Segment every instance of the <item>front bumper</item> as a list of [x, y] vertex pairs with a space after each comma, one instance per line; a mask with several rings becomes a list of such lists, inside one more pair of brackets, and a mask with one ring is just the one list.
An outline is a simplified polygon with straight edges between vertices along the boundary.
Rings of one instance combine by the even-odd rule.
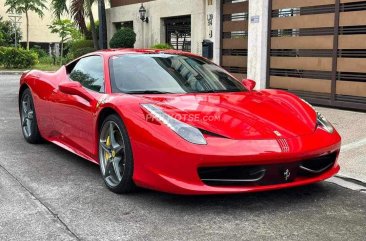
[[[173, 143], [160, 138], [152, 140], [143, 139], [145, 143], [152, 143], [149, 145], [132, 141], [135, 164], [134, 180], [137, 185], [155, 190], [179, 194], [220, 194], [262, 191], [293, 187], [322, 181], [335, 175], [340, 169], [337, 161], [341, 143], [341, 138], [337, 132], [330, 134], [318, 128], [313, 134], [309, 135], [286, 139], [264, 140], [235, 140], [206, 136], [208, 144], [204, 146], [195, 145], [179, 140]], [[198, 171], [203, 168], [238, 167], [254, 167], [272, 167], [270, 176], [259, 182], [227, 183], [225, 184], [205, 181]], [[320, 172], [310, 175], [298, 175], [298, 165], [307, 160], [312, 160], [327, 155], [334, 155], [333, 163]], [[287, 169], [290, 173], [290, 177], [284, 178], [289, 174], [285, 174]]]

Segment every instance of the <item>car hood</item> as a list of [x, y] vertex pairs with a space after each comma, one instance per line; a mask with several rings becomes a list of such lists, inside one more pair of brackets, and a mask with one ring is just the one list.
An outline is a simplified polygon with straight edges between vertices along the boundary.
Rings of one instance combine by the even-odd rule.
[[229, 93], [201, 94], [169, 95], [149, 95], [143, 97], [144, 103], [152, 103], [162, 108], [165, 112], [179, 120], [203, 130], [203, 132], [209, 135], [219, 135], [223, 137], [234, 139], [258, 139], [289, 138], [314, 133], [316, 122], [316, 113], [309, 105], [297, 97], [289, 93], [283, 91], [269, 90], [260, 91]]

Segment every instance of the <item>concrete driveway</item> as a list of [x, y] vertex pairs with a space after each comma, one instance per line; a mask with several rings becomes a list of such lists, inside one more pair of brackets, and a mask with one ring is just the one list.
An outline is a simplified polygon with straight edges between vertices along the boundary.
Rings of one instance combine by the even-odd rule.
[[[100, 176], [98, 167], [52, 144], [30, 145], [24, 141], [21, 133], [17, 107], [17, 92], [19, 76], [0, 76], [0, 235], [0, 240], [221, 240], [366, 240], [366, 194], [360, 191], [354, 191], [329, 182], [325, 182], [304, 187], [272, 192], [238, 195], [190, 197], [172, 195], [145, 190], [140, 190], [132, 195], [116, 195], [106, 189]], [[358, 122], [359, 128], [354, 130], [354, 135], [362, 139], [366, 127]], [[342, 122], [344, 114], [340, 114], [339, 122], [335, 123], [339, 129], [351, 127]], [[320, 110], [333, 121], [338, 115], [325, 109]], [[365, 116], [361, 114], [352, 112], [349, 116], [356, 121]], [[361, 158], [359, 167], [361, 178], [365, 169]], [[345, 137], [345, 144], [355, 143], [356, 139]], [[353, 154], [343, 153], [341, 164], [345, 163], [345, 158]], [[350, 132], [345, 129], [344, 135]], [[349, 124], [355, 125], [351, 120]]]

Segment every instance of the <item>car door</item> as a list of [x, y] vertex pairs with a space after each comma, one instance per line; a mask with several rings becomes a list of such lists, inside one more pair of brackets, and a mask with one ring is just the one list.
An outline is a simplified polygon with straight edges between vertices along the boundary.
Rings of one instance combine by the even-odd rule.
[[80, 154], [85, 154], [89, 157], [95, 156], [95, 118], [96, 104], [103, 95], [105, 91], [105, 80], [103, 65], [103, 57], [98, 55], [83, 57], [74, 65], [72, 69], [68, 68], [68, 73], [66, 81], [78, 81], [82, 86], [96, 101], [89, 101], [77, 95], [73, 95], [62, 93], [61, 91], [57, 91], [57, 97], [58, 101], [54, 106], [54, 120], [55, 128], [59, 134], [61, 142]]

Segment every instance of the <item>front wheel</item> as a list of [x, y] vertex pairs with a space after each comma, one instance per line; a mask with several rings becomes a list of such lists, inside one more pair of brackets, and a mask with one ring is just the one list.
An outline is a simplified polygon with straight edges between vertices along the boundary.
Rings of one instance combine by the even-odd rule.
[[38, 143], [42, 141], [42, 138], [39, 131], [36, 117], [36, 113], [32, 96], [30, 89], [25, 89], [21, 96], [20, 103], [19, 102], [22, 132], [24, 137], [27, 142], [34, 144]]
[[99, 152], [100, 168], [102, 176], [106, 185], [112, 192], [119, 193], [127, 193], [133, 191], [135, 186], [132, 179], [133, 173], [133, 156], [127, 131], [121, 119], [116, 115], [109, 115], [104, 121], [100, 130], [99, 147]]

